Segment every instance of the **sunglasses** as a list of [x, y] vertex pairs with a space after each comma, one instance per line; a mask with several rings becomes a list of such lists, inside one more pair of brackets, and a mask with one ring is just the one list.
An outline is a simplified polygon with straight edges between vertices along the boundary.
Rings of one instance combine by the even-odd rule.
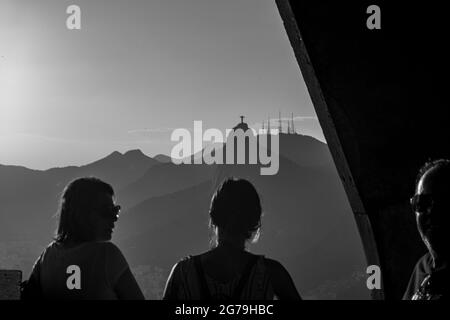
[[410, 203], [413, 211], [416, 212], [421, 213], [425, 213], [433, 206], [434, 202], [433, 198], [431, 194], [417, 194], [410, 198]]
[[442, 208], [443, 204], [447, 209], [446, 203], [445, 196], [436, 195], [428, 194], [416, 194], [410, 199], [410, 203], [413, 211], [419, 213], [427, 213], [429, 209], [433, 208], [435, 206], [440, 205]]
[[120, 213], [121, 207], [120, 205], [114, 205], [114, 206], [107, 208], [103, 208], [103, 209], [99, 211], [102, 217], [108, 218], [113, 217], [118, 218]]

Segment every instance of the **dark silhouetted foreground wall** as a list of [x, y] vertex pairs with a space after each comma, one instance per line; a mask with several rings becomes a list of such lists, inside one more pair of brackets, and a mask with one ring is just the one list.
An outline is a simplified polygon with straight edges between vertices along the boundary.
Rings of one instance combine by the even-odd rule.
[[[369, 264], [380, 264], [383, 276], [383, 287], [381, 292], [374, 292], [374, 298], [400, 299], [416, 261], [425, 251], [415, 227], [414, 217], [409, 206], [409, 199], [414, 191], [414, 180], [419, 167], [429, 158], [450, 157], [449, 139], [450, 131], [448, 112], [449, 104], [447, 83], [449, 50], [446, 42], [447, 18], [441, 2], [431, 1], [421, 4], [399, 1], [298, 1], [276, 0], [277, 5], [313, 102], [326, 138], [353, 209], [363, 242]], [[371, 5], [378, 5], [381, 10], [381, 30], [370, 30], [366, 27], [367, 9]]]

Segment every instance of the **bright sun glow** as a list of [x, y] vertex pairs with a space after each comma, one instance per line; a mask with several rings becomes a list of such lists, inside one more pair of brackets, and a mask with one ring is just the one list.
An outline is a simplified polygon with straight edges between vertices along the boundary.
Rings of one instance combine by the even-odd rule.
[[8, 134], [13, 132], [22, 127], [23, 127], [24, 115], [24, 108], [27, 97], [26, 90], [27, 76], [28, 76], [26, 68], [16, 63], [7, 61], [8, 57], [1, 57], [0, 60], [0, 134]]

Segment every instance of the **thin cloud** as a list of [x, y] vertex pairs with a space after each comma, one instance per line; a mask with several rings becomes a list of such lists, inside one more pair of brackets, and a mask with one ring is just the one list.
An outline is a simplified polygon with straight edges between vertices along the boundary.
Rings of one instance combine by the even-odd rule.
[[[318, 121], [318, 118], [315, 116], [297, 116], [299, 117], [294, 117], [294, 121], [300, 121], [311, 120]], [[286, 118], [284, 120], [288, 120], [291, 118]]]
[[136, 129], [132, 129], [127, 131], [128, 134], [140, 134], [159, 133], [167, 133], [171, 132], [177, 128], [168, 127], [164, 127], [166, 128], [148, 128]]
[[[296, 116], [293, 118], [294, 122], [311, 121], [318, 121], [318, 120], [317, 116]], [[270, 122], [271, 126], [277, 126], [280, 119], [284, 123], [293, 119], [289, 117], [282, 117], [280, 118], [270, 118]], [[263, 122], [265, 127], [267, 124], [268, 119], [266, 119], [262, 122], [257, 122], [250, 125], [250, 127], [257, 128], [262, 127]]]

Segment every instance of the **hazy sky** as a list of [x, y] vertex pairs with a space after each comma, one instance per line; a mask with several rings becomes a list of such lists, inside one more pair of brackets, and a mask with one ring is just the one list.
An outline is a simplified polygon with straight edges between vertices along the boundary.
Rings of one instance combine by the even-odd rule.
[[[94, 161], [116, 150], [123, 152], [138, 148], [150, 156], [160, 153], [168, 154], [175, 143], [170, 141], [170, 132], [176, 128], [192, 128], [194, 120], [202, 120], [204, 128], [232, 128], [238, 121], [241, 114], [246, 116], [246, 121], [255, 128], [269, 116], [277, 119], [279, 109], [286, 118], [294, 112], [298, 131], [324, 140], [315, 113], [275, 4], [273, 0], [72, 0], [0, 0], [0, 164], [24, 165], [31, 168], [46, 169], [54, 166], [79, 165]], [[81, 30], [67, 30], [66, 25], [66, 9], [71, 3], [81, 7]]]

